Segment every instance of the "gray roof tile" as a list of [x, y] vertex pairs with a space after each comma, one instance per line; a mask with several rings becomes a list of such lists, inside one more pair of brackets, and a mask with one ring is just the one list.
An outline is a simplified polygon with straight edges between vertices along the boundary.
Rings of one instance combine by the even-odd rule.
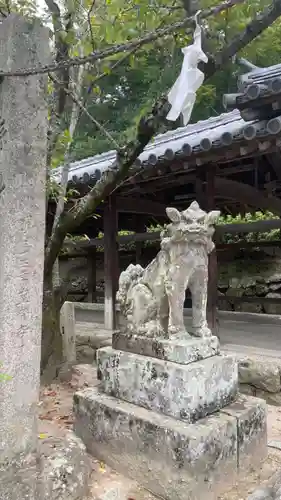
[[[140, 165], [144, 167], [147, 165], [163, 161], [165, 152], [168, 150], [169, 155], [175, 155], [183, 157], [187, 157], [190, 153], [195, 154], [208, 150], [212, 148], [230, 144], [235, 140], [244, 138], [249, 140], [254, 138], [251, 130], [251, 137], [247, 137], [244, 130], [249, 130], [249, 126], [257, 124], [258, 136], [267, 135], [266, 123], [252, 122], [246, 122], [242, 119], [238, 110], [235, 110], [206, 120], [197, 122], [160, 135], [156, 136], [154, 140], [147, 145], [143, 152], [139, 157]], [[70, 165], [69, 176], [69, 181], [78, 182], [89, 182], [89, 179], [98, 179], [103, 172], [113, 166], [116, 158], [116, 151], [111, 151], [91, 157], [75, 162]], [[62, 166], [52, 171], [52, 177], [59, 183]]]

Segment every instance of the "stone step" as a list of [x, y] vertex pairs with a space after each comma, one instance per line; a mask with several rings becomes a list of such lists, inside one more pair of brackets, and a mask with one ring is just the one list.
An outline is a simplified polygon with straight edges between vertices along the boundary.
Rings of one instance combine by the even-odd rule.
[[97, 357], [98, 377], [100, 381], [100, 390], [105, 393], [154, 411], [180, 419], [186, 422], [193, 422], [222, 408], [235, 399], [238, 389], [238, 375], [237, 364], [232, 356], [215, 356], [186, 365], [182, 365], [171, 362], [105, 347], [98, 350]]
[[97, 389], [89, 388], [74, 395], [75, 432], [81, 437], [90, 453], [119, 472], [137, 481], [154, 494], [164, 499], [191, 500], [216, 500], [221, 493], [228, 489], [237, 478], [237, 474], [247, 473], [250, 467], [261, 462], [267, 455], [266, 428], [266, 406], [265, 401], [250, 397], [239, 396], [238, 400], [220, 412], [191, 424], [187, 424], [117, 399], [101, 393]]
[[172, 337], [171, 339], [151, 338], [120, 332], [115, 332], [112, 337], [112, 347], [115, 349], [157, 358], [185, 365], [203, 359], [219, 354], [220, 350], [219, 341], [217, 337], [213, 336], [209, 338], [199, 338], [188, 336], [188, 334], [178, 337]]

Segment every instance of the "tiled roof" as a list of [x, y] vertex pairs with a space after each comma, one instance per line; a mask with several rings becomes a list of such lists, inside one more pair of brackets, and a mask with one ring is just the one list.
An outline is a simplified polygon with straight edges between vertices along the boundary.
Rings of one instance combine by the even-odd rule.
[[[238, 109], [234, 109], [233, 111], [202, 121], [159, 135], [150, 143], [146, 147], [135, 164], [141, 168], [175, 158], [189, 158], [216, 148], [226, 147], [237, 141], [250, 141], [258, 137], [259, 138], [277, 135], [281, 132], [281, 108], [280, 115], [276, 109], [274, 117], [266, 120], [256, 119], [252, 121], [244, 121]], [[76, 184], [94, 182], [99, 179], [103, 172], [113, 166], [116, 158], [116, 151], [111, 151], [72, 163], [69, 170], [69, 180]], [[244, 90], [247, 85], [255, 83], [262, 84], [265, 80], [270, 81], [277, 78], [281, 75], [281, 64], [268, 68], [256, 69], [247, 74], [240, 77], [240, 82], [244, 83]], [[60, 181], [61, 167], [54, 170], [52, 175], [55, 180]], [[242, 98], [248, 102], [252, 99], [243, 95]], [[243, 104], [250, 108], [250, 104]]]
[[247, 84], [250, 82], [258, 83], [263, 84], [281, 77], [281, 64], [277, 64], [277, 65], [270, 66], [265, 68], [257, 68], [247, 73], [242, 75], [239, 79], [239, 81], [242, 85]]

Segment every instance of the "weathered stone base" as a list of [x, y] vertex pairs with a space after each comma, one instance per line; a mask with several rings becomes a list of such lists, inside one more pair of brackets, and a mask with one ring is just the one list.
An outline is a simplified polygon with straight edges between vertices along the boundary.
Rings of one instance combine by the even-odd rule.
[[[216, 500], [218, 495], [230, 487], [240, 471], [245, 472], [246, 456], [251, 450], [261, 461], [266, 455], [266, 406], [264, 402], [253, 398], [239, 397], [236, 408], [232, 405], [224, 411], [200, 420], [193, 424], [188, 424], [130, 404], [100, 393], [95, 389], [87, 389], [74, 395], [74, 410], [76, 418], [75, 431], [83, 440], [89, 452], [118, 471], [136, 480], [153, 493], [169, 500]], [[252, 409], [257, 408], [256, 413]]]
[[241, 471], [253, 468], [266, 458], [267, 454], [267, 406], [265, 401], [254, 397], [240, 395], [237, 400], [223, 409], [222, 412], [237, 419], [238, 456], [238, 460]]
[[98, 377], [100, 381], [100, 390], [107, 394], [151, 410], [189, 422], [193, 422], [224, 407], [235, 399], [238, 389], [238, 377], [237, 364], [232, 356], [216, 356], [185, 365], [180, 364], [118, 350], [107, 347], [98, 350], [97, 354], [98, 372]]
[[150, 338], [143, 336], [139, 336], [127, 333], [119, 332], [115, 332], [112, 337], [112, 347], [118, 350], [125, 351], [146, 356], [152, 357], [185, 365], [219, 354], [220, 350], [219, 341], [217, 337], [213, 336], [209, 338], [204, 338], [186, 337], [184, 336], [170, 339]]
[[66, 436], [58, 438], [49, 438], [45, 441], [43, 440], [37, 452], [26, 456], [19, 456], [12, 462], [0, 464], [0, 500], [76, 500], [85, 496], [88, 492], [88, 487], [90, 475], [92, 468], [90, 458], [86, 453], [85, 446], [77, 436], [72, 432], [68, 432]]
[[37, 455], [32, 453], [26, 456], [20, 455], [15, 458], [12, 462], [10, 461], [0, 464], [0, 500], [38, 500], [38, 482], [39, 468]]
[[89, 480], [92, 469], [92, 465], [89, 457], [86, 452], [85, 445], [71, 430], [62, 438], [49, 438], [40, 446], [40, 471], [39, 494], [36, 500], [73, 500], [82, 499], [88, 493], [89, 487]]

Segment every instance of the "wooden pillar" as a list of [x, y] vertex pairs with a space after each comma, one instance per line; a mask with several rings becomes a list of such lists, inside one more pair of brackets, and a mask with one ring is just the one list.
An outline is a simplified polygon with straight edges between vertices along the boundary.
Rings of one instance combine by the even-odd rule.
[[197, 168], [196, 171], [195, 187], [196, 199], [201, 209], [206, 209], [206, 197], [204, 191], [204, 180], [205, 176], [203, 171]]
[[[209, 268], [208, 291], [207, 314], [208, 323], [214, 335], [218, 335], [218, 288], [217, 290], [218, 282], [218, 276], [217, 253], [215, 248], [209, 256]], [[210, 211], [215, 209], [215, 167], [209, 167], [206, 173], [206, 209]]]
[[97, 301], [96, 292], [96, 247], [93, 247], [88, 253], [88, 276], [87, 280], [88, 284], [88, 302], [92, 303]]
[[117, 219], [116, 200], [115, 195], [111, 195], [108, 200], [108, 203], [105, 208], [104, 213], [104, 322], [105, 328], [112, 330], [116, 329], [116, 318], [115, 301], [118, 284], [118, 255], [117, 238], [118, 226]]
[[[135, 258], [136, 264], [140, 264], [141, 266], [141, 261], [142, 251], [144, 246], [144, 242], [142, 241], [136, 241], [135, 243], [136, 247]], [[135, 225], [136, 233], [142, 233], [146, 231], [146, 227], [141, 218], [136, 218]]]

